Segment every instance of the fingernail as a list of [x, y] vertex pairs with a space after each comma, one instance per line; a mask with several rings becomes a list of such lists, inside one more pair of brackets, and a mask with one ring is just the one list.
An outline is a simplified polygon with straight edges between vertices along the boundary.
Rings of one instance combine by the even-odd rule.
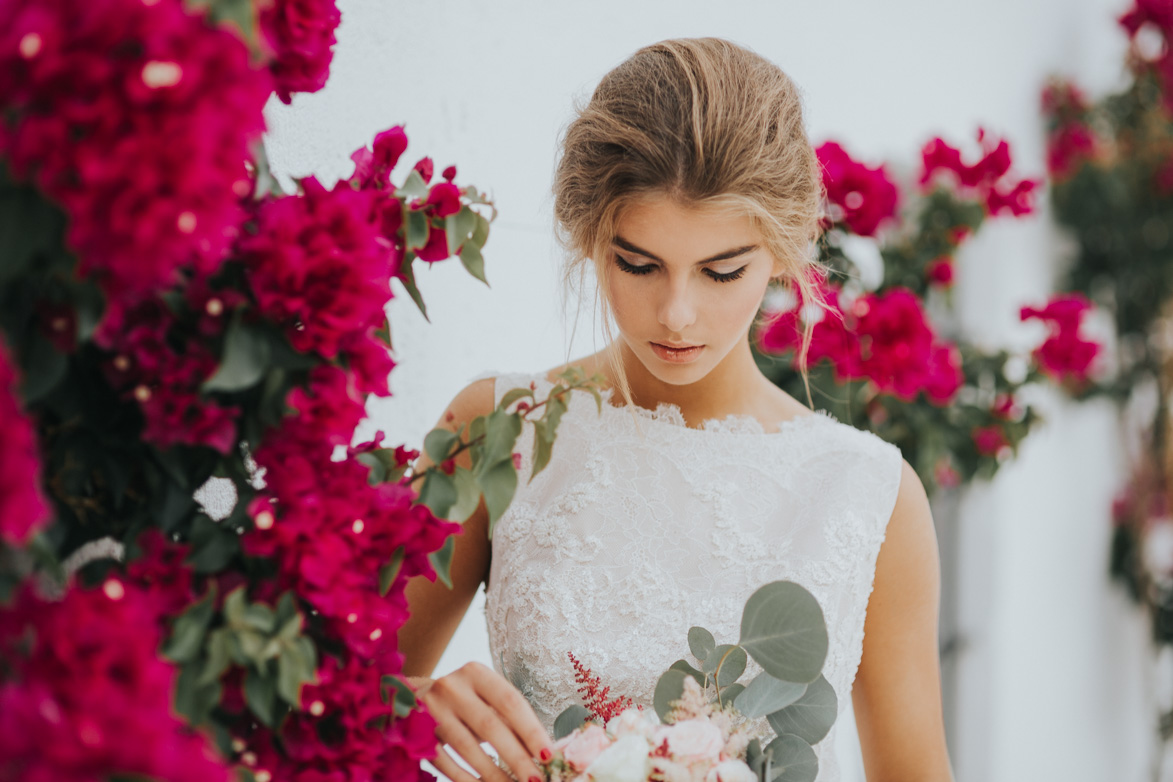
[[548, 762], [552, 757], [552, 751], [548, 748], [543, 748], [540, 753], [540, 759], [544, 762]]
[[533, 775], [529, 778], [528, 782], [542, 782], [541, 778], [537, 775]]

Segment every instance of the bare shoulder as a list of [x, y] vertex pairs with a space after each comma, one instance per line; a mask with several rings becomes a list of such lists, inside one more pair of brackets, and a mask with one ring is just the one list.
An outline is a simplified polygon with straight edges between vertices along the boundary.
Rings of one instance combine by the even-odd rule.
[[938, 543], [929, 503], [924, 487], [916, 472], [906, 460], [902, 460], [902, 474], [896, 501], [887, 525], [885, 536], [877, 558], [873, 590], [867, 610], [867, 631], [874, 641], [884, 640], [899, 644], [901, 634], [910, 630], [912, 625], [931, 622], [935, 628], [940, 591], [940, 569]]
[[[455, 428], [461, 423], [466, 423], [480, 416], [489, 414], [495, 408], [495, 378], [490, 377], [477, 380], [472, 382], [458, 392], [449, 404], [442, 423], [449, 428]], [[449, 413], [453, 418], [447, 421]]]
[[547, 370], [543, 375], [549, 383], [559, 382], [558, 375], [571, 366], [577, 366], [582, 368], [588, 377], [600, 371], [606, 376], [605, 364], [602, 351], [591, 355], [571, 360], [564, 364], [560, 364]]

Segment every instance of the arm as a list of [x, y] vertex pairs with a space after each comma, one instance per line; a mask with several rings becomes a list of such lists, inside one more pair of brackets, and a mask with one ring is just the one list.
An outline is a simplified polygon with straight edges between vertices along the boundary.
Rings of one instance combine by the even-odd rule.
[[[422, 577], [413, 578], [405, 587], [410, 616], [398, 633], [399, 650], [404, 656], [403, 674], [437, 723], [437, 739], [450, 747], [486, 780], [509, 782], [509, 778], [480, 747], [481, 742], [489, 742], [520, 779], [532, 779], [539, 771], [531, 759], [549, 747], [550, 739], [525, 698], [509, 681], [488, 667], [474, 661], [445, 676], [432, 680], [431, 675], [482, 582], [487, 579], [491, 550], [487, 534], [487, 511], [483, 499], [455, 538], [451, 569], [452, 589]], [[494, 408], [493, 378], [472, 383], [455, 397], [437, 425], [452, 431]], [[441, 745], [432, 764], [454, 782], [469, 782], [476, 779], [458, 766]], [[457, 465], [471, 469], [471, 458], [466, 450], [455, 458]], [[423, 453], [413, 467], [420, 472], [432, 463]]]
[[916, 472], [905, 461], [898, 496], [877, 561], [874, 586], [867, 609], [862, 657], [852, 694], [867, 780], [876, 782], [952, 782], [953, 776], [947, 751], [942, 710], [938, 638], [938, 619], [940, 596], [940, 567], [937, 541], [927, 497]]

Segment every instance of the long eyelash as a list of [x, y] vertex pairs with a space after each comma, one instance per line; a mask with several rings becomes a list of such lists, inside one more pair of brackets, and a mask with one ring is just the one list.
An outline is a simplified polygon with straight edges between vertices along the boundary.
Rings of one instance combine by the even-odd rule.
[[[656, 269], [655, 265], [634, 266], [626, 262], [622, 257], [615, 255], [615, 261], [621, 270], [628, 273], [638, 275], [642, 275], [650, 273]], [[730, 282], [738, 279], [742, 277], [748, 266], [744, 266], [728, 274], [722, 274], [708, 270], [705, 271], [714, 281], [721, 282]]]

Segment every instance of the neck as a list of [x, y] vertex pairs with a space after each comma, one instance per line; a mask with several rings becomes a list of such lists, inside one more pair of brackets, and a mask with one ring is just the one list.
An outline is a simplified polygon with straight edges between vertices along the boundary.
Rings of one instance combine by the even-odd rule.
[[[654, 376], [621, 339], [613, 345], [619, 352], [634, 403], [640, 407], [653, 410], [661, 403], [668, 403], [678, 406], [686, 422], [691, 427], [709, 418], [723, 418], [730, 414], [753, 415], [761, 408], [767, 387], [772, 385], [762, 374], [754, 361], [747, 339], [741, 342], [706, 375], [697, 381], [683, 385], [667, 383]], [[619, 405], [625, 404], [617, 389], [612, 396], [612, 402]]]

